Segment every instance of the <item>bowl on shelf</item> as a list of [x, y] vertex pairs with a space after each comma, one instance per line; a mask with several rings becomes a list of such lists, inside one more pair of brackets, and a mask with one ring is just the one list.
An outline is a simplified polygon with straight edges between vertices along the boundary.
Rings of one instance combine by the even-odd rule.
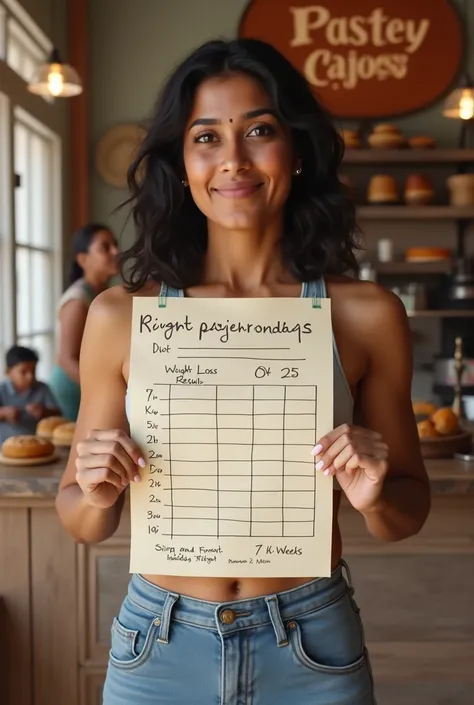
[[422, 456], [425, 459], [447, 458], [452, 457], [457, 453], [469, 453], [472, 447], [472, 432], [461, 429], [457, 434], [450, 436], [441, 436], [433, 438], [421, 438], [420, 441]]

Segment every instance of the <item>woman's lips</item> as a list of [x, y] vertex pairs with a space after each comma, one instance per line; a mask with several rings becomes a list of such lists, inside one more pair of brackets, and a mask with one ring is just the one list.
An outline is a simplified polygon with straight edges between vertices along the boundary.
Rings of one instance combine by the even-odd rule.
[[260, 189], [263, 184], [262, 183], [256, 184], [245, 184], [236, 184], [232, 186], [216, 189], [218, 188], [213, 189], [214, 192], [223, 197], [230, 199], [245, 198], [250, 196]]

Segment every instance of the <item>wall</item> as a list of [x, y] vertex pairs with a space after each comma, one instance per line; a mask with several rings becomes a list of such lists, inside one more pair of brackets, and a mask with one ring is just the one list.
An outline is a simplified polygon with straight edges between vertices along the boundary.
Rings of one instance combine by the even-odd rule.
[[[91, 215], [97, 219], [108, 221], [117, 232], [123, 232], [122, 243], [126, 246], [133, 238], [133, 227], [131, 223], [125, 224], [126, 210], [111, 213], [126, 197], [126, 192], [112, 187], [103, 182], [93, 168], [94, 147], [101, 136], [110, 126], [123, 122], [138, 121], [147, 115], [164, 80], [172, 68], [193, 48], [210, 38], [235, 36], [241, 15], [248, 0], [175, 0], [171, 2], [164, 0], [113, 0], [113, 15], [112, 0], [90, 0], [91, 82]], [[398, 254], [410, 245], [436, 244], [450, 246], [455, 244], [455, 224], [426, 222], [401, 223], [370, 223], [364, 229], [368, 249], [373, 251], [377, 239], [382, 236], [393, 238]], [[459, 123], [441, 116], [442, 103], [438, 103], [426, 111], [396, 121], [406, 135], [431, 134], [437, 139], [439, 146], [455, 146], [458, 138]], [[437, 345], [438, 321], [415, 324], [418, 331], [417, 362], [419, 366], [430, 360]], [[415, 394], [422, 397], [429, 395], [430, 375], [417, 374]], [[449, 171], [441, 170], [438, 174], [438, 184], [441, 189]], [[474, 34], [474, 13], [471, 11], [468, 36]], [[474, 74], [474, 53], [470, 51], [467, 63]], [[357, 178], [365, 184], [370, 174], [359, 171]], [[404, 179], [405, 171], [399, 170], [400, 179]], [[456, 2], [462, 10], [462, 0]]]

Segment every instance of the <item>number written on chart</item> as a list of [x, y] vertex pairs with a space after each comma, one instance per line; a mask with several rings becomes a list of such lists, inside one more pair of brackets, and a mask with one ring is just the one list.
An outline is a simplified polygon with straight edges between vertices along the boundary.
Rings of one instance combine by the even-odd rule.
[[[280, 370], [281, 379], [296, 378], [299, 376], [299, 368], [294, 367], [290, 368], [286, 367]], [[255, 377], [259, 379], [270, 376], [272, 372], [270, 367], [259, 366], [255, 371]]]

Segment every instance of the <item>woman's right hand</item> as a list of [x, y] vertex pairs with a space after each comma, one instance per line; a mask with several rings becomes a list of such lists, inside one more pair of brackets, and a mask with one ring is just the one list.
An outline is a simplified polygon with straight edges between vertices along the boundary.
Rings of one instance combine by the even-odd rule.
[[114, 505], [121, 494], [132, 481], [141, 481], [138, 468], [144, 468], [146, 464], [141, 451], [135, 442], [123, 431], [119, 429], [111, 430], [94, 430], [89, 432], [87, 439], [77, 444], [76, 474], [76, 481], [82, 490], [87, 501], [90, 505], [101, 508], [109, 508]]

